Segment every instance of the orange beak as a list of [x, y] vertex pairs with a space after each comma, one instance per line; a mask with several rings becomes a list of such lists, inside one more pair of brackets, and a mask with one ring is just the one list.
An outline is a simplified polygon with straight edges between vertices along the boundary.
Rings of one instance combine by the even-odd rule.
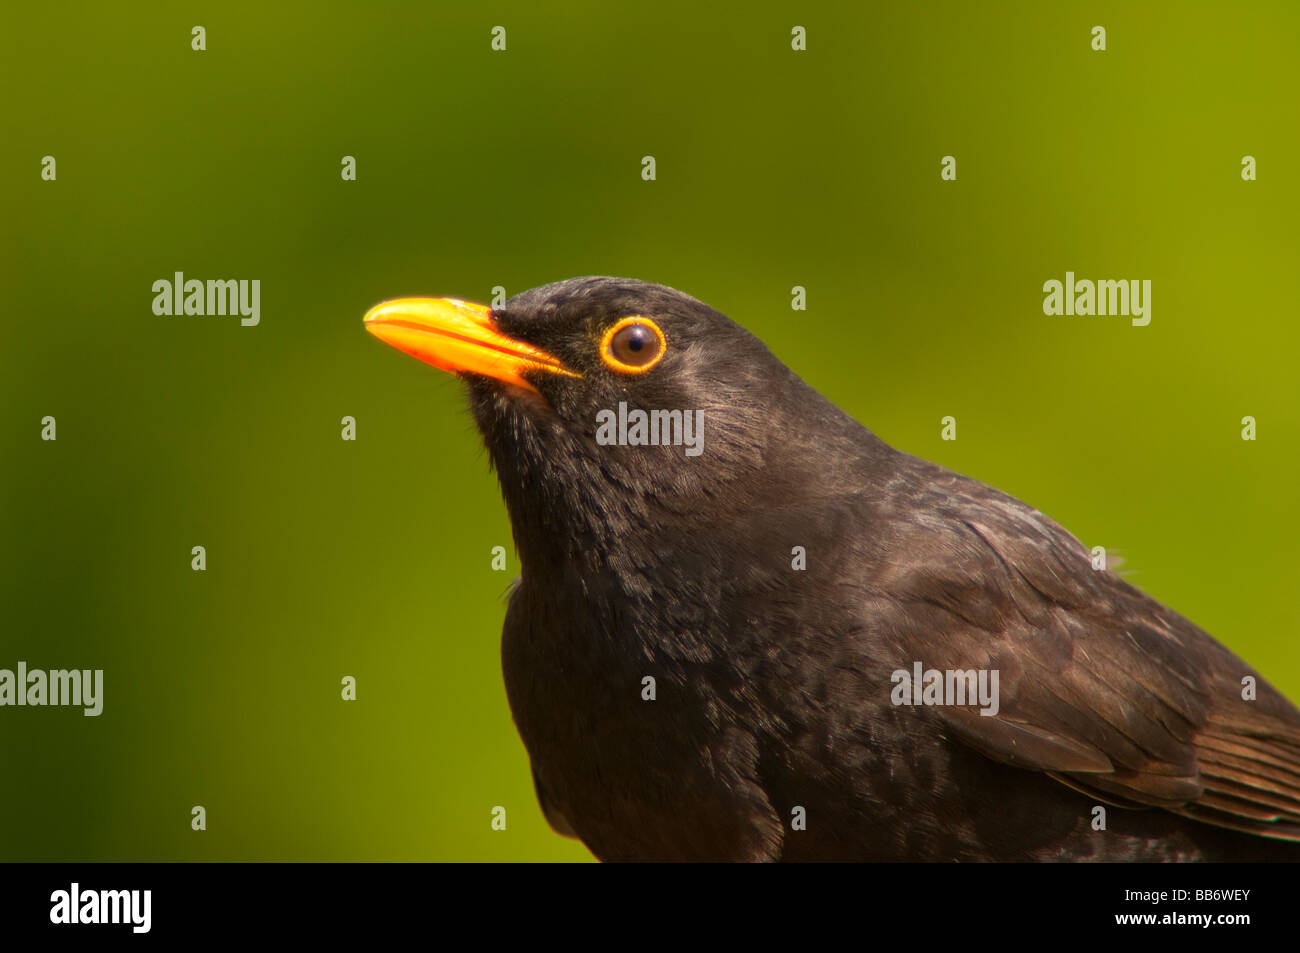
[[450, 298], [400, 298], [381, 303], [368, 311], [364, 318], [365, 327], [379, 339], [423, 361], [448, 372], [481, 374], [535, 393], [539, 392], [522, 375], [527, 371], [540, 371], [572, 377], [582, 376], [565, 367], [560, 359], [530, 345], [501, 334], [493, 325], [489, 307]]

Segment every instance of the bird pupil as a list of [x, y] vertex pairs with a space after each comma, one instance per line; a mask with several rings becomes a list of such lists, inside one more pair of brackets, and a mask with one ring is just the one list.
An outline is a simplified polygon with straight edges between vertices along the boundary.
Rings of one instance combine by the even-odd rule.
[[639, 329], [630, 336], [629, 346], [632, 351], [639, 351], [645, 344], [642, 334]]

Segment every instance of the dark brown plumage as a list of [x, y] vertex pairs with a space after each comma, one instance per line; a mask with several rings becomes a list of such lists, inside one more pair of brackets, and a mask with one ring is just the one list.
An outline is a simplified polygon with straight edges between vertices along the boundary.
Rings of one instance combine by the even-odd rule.
[[[1107, 571], [1095, 571], [1085, 547], [1045, 515], [1005, 494], [889, 447], [799, 379], [750, 334], [710, 307], [669, 288], [621, 279], [587, 278], [526, 291], [483, 318], [486, 334], [539, 351], [514, 384], [495, 370], [467, 373], [473, 411], [497, 470], [524, 569], [507, 611], [502, 650], [508, 693], [546, 814], [558, 831], [578, 836], [602, 859], [1185, 860], [1300, 858], [1300, 712], [1252, 670], [1198, 627]], [[622, 401], [639, 408], [703, 410], [705, 452], [692, 459], [675, 446], [603, 446], [594, 439], [597, 413]], [[1000, 708], [992, 718], [969, 706], [899, 706], [891, 701], [891, 674], [918, 661], [927, 668], [998, 671]], [[661, 327], [666, 351], [646, 373], [621, 372], [598, 354], [607, 328], [633, 314]], [[794, 546], [807, 549], [807, 569], [791, 569]], [[1242, 699], [1246, 675], [1258, 680], [1257, 699]], [[1105, 830], [1093, 829], [1097, 805], [1107, 807]], [[655, 678], [656, 700], [641, 696], [645, 677]], [[801, 807], [807, 829], [791, 824]]]

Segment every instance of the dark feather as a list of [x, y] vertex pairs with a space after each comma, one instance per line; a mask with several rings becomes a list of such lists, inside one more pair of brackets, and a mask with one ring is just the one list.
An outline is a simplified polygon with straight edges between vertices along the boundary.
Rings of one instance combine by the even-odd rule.
[[[1300, 713], [1242, 661], [1196, 626], [1107, 571], [1094, 571], [1085, 547], [1044, 514], [994, 489], [892, 449], [801, 381], [749, 333], [698, 301], [662, 286], [593, 277], [548, 286], [517, 296], [493, 314], [500, 331], [554, 354], [582, 378], [536, 375], [537, 400], [482, 378], [470, 378], [472, 406], [500, 479], [524, 570], [505, 622], [503, 660], [511, 708], [534, 765], [539, 799], [558, 830], [575, 833], [603, 859], [1167, 860], [1298, 858], [1300, 835]], [[595, 414], [622, 401], [641, 408], [702, 410], [706, 452], [688, 459], [679, 447], [600, 446], [594, 439]], [[939, 669], [998, 671], [999, 710], [894, 705], [891, 674], [917, 663]], [[625, 315], [646, 315], [661, 326], [669, 348], [652, 372], [632, 377], [609, 372], [595, 354], [603, 330]], [[1243, 701], [1240, 684], [1247, 674], [1257, 679], [1257, 699]], [[808, 568], [793, 572], [790, 552], [804, 546]], [[656, 701], [640, 697], [647, 676], [658, 684]], [[1097, 805], [1110, 806], [1104, 829], [1094, 827]]]

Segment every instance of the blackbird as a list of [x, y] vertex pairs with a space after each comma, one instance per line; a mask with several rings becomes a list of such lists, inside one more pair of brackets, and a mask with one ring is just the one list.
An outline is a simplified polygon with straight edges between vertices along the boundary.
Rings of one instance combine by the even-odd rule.
[[1300, 712], [1252, 669], [1194, 624], [1093, 563], [1091, 551], [1043, 513], [984, 484], [890, 447], [786, 368], [754, 335], [698, 300], [660, 284], [587, 276], [527, 290], [494, 309], [453, 299], [407, 298], [381, 303], [364, 316], [369, 332], [409, 354], [463, 377], [506, 503], [522, 568], [505, 615], [501, 654], [510, 707], [530, 758], [537, 797], [550, 824], [606, 860], [1294, 860], [1300, 858]]

